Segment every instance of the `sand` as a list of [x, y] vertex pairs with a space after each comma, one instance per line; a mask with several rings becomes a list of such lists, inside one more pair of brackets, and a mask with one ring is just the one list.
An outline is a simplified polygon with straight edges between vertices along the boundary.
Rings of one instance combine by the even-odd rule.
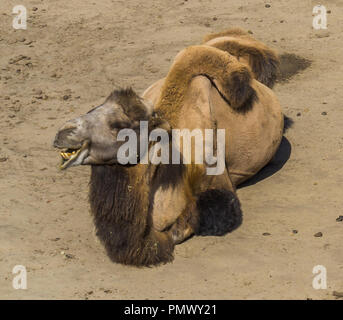
[[[0, 4], [0, 279], [0, 299], [336, 299], [332, 292], [343, 292], [343, 255], [342, 242], [343, 222], [335, 221], [343, 212], [342, 186], [343, 180], [343, 114], [342, 110], [343, 92], [342, 62], [343, 1], [325, 0], [328, 13], [328, 30], [312, 29], [312, 10], [317, 1], [200, 0], [154, 1], [128, 0], [21, 1], [28, 11], [27, 30], [15, 30], [12, 26], [14, 1], [3, 0]], [[100, 104], [115, 86], [131, 86], [139, 92], [166, 74], [176, 53], [187, 46], [200, 43], [203, 35], [229, 27], [239, 27], [252, 32], [253, 36], [283, 54], [283, 79], [274, 88], [286, 115], [294, 119], [293, 127], [288, 130], [276, 159], [253, 180], [241, 187], [238, 192], [244, 214], [244, 222], [238, 230], [223, 237], [194, 237], [176, 248], [174, 262], [155, 268], [134, 268], [111, 263], [95, 236], [87, 198], [90, 167], [77, 167], [64, 172], [58, 170], [59, 156], [51, 146], [55, 133], [64, 122]], [[27, 269], [27, 290], [12, 289], [12, 268], [21, 264]], [[327, 269], [327, 289], [313, 289], [312, 282], [315, 275], [311, 272], [317, 264]]]

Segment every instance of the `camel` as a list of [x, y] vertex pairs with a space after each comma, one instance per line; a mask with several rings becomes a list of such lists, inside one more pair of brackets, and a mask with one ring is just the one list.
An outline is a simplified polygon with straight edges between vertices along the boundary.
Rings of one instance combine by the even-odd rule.
[[[166, 77], [153, 84], [140, 96], [131, 88], [114, 90], [102, 104], [87, 113], [69, 121], [60, 128], [55, 136], [54, 145], [62, 154], [61, 170], [78, 165], [91, 165], [89, 200], [97, 234], [113, 262], [137, 266], [150, 266], [173, 261], [174, 246], [193, 236], [221, 236], [233, 231], [242, 224], [242, 211], [236, 191], [236, 186], [253, 176], [270, 161], [278, 149], [283, 133], [284, 120], [280, 105], [274, 93], [267, 85], [272, 86], [274, 79], [274, 60], [277, 61], [276, 55], [269, 56], [264, 53], [241, 54], [246, 43], [239, 42], [247, 39], [246, 35], [229, 36], [225, 33], [206, 39], [205, 43], [185, 48], [176, 56]], [[204, 130], [209, 129], [223, 129], [225, 133], [225, 171], [217, 176], [206, 174], [207, 163], [197, 164], [193, 161], [189, 164], [154, 164], [150, 163], [120, 164], [117, 153], [125, 142], [116, 138], [122, 130], [129, 129], [139, 134], [141, 121], [147, 121], [149, 133], [158, 128], [170, 133], [174, 129]], [[235, 49], [236, 55], [240, 46], [240, 60], [229, 52]], [[256, 42], [256, 49], [270, 51]], [[224, 42], [230, 42], [225, 48], [215, 46]], [[144, 155], [155, 145], [150, 141]], [[253, 52], [252, 48], [255, 40], [251, 40], [248, 52]], [[144, 149], [143, 144], [138, 140], [138, 148]]]

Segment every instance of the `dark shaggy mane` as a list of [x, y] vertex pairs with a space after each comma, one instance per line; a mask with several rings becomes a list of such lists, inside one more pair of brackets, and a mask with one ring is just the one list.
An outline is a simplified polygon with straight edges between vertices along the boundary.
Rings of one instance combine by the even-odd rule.
[[136, 185], [132, 178], [132, 174], [136, 175], [133, 167], [129, 168], [121, 166], [92, 166], [89, 199], [96, 229], [97, 235], [103, 243], [108, 254], [112, 261], [120, 263], [138, 266], [149, 266], [172, 261], [173, 257], [173, 250], [174, 246], [171, 238], [168, 238], [166, 234], [160, 233], [156, 231], [152, 228], [152, 220], [149, 214], [149, 194], [140, 181]]
[[223, 189], [211, 189], [200, 194], [197, 201], [197, 207], [199, 214], [199, 226], [196, 235], [207, 236], [221, 236], [238, 228], [242, 222], [242, 213], [238, 197], [231, 191]]

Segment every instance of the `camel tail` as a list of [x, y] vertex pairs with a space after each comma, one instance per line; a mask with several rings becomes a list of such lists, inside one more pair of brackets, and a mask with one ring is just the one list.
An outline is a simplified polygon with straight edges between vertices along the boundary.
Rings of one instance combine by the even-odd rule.
[[293, 119], [289, 117], [284, 114], [283, 117], [284, 115], [284, 126], [283, 133], [285, 133], [289, 130], [288, 129], [292, 128], [293, 124], [294, 124], [294, 120]]

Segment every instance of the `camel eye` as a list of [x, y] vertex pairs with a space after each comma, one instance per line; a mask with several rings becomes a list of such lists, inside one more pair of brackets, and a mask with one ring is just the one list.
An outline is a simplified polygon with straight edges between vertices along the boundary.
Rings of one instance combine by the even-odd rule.
[[121, 129], [130, 128], [130, 123], [125, 121], [115, 121], [110, 124], [110, 126], [112, 130], [117, 129]]

